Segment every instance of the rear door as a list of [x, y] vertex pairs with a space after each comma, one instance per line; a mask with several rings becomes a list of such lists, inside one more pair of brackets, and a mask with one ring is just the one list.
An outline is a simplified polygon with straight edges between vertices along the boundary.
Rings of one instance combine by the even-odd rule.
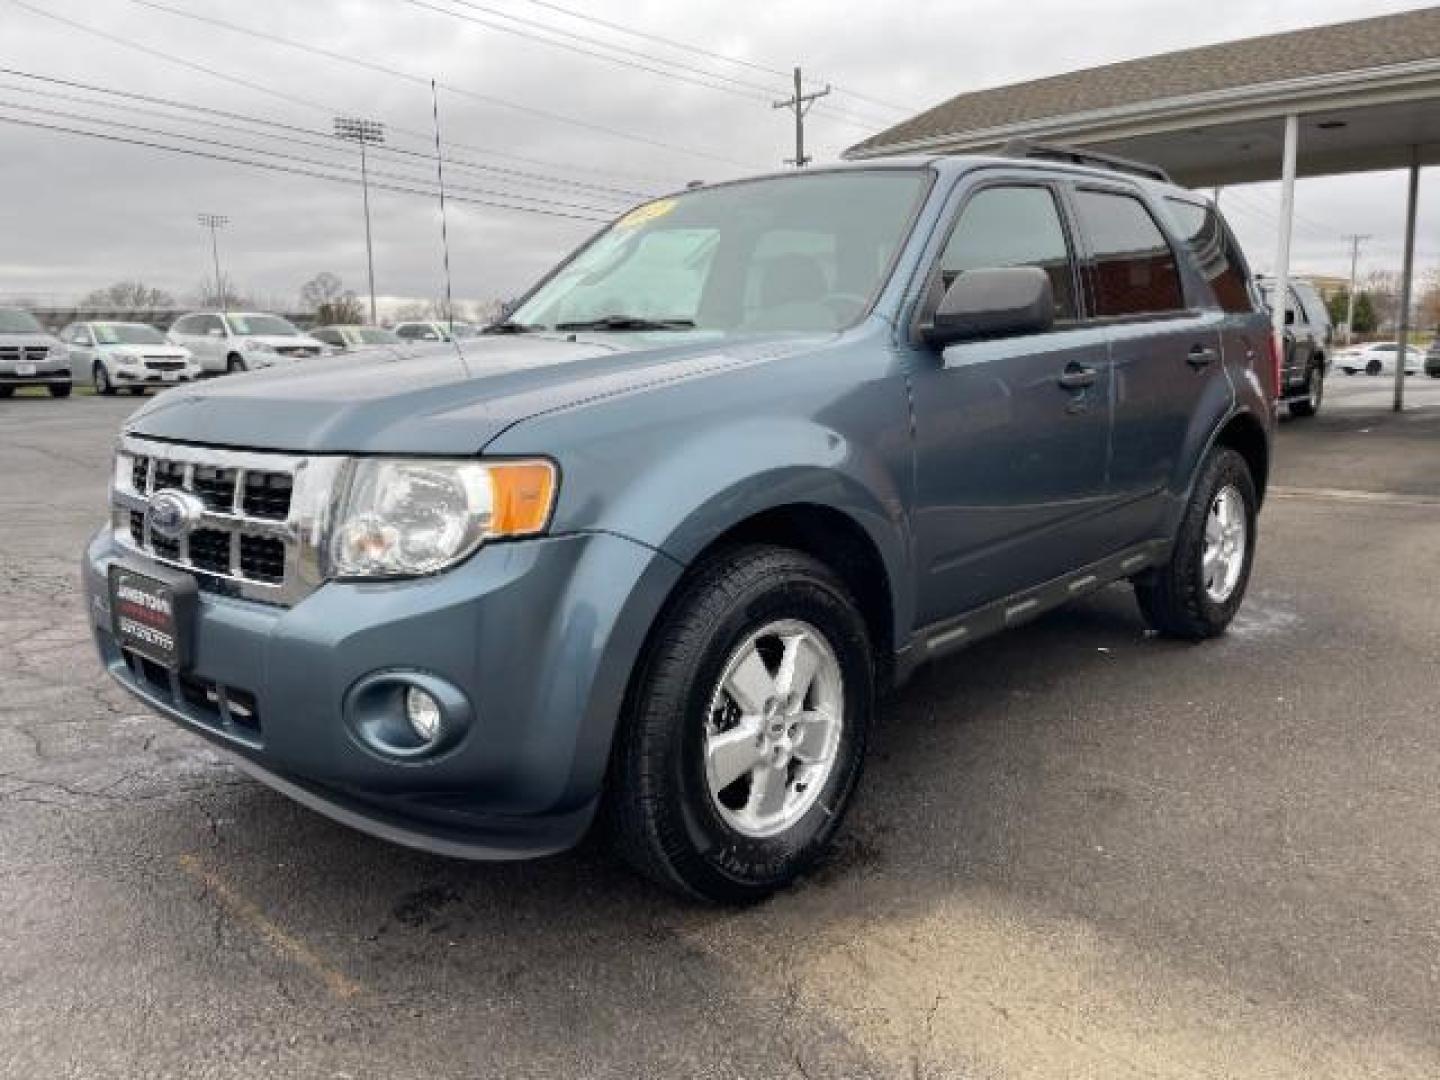
[[1030, 176], [988, 179], [966, 192], [929, 283], [928, 311], [956, 277], [972, 269], [1038, 265], [1050, 276], [1056, 302], [1056, 326], [1047, 333], [962, 343], [919, 357], [913, 382], [916, 458], [915, 533], [922, 579], [917, 611], [922, 624], [935, 622], [1060, 576], [1101, 556], [1093, 524], [1104, 505], [1110, 390], [1104, 331], [1083, 326], [1080, 316], [1075, 250], [1062, 203], [1053, 184]]
[[1175, 490], [1183, 490], [1188, 476], [1187, 449], [1192, 445], [1196, 426], [1204, 423], [1202, 401], [1219, 389], [1228, 408], [1230, 397], [1221, 357], [1221, 315], [1199, 281], [1187, 282], [1181, 259], [1147, 199], [1131, 185], [1078, 181], [1071, 191], [1085, 255], [1085, 273], [1096, 323], [1106, 328], [1113, 393], [1113, 421], [1108, 485], [1118, 504], [1111, 522], [1116, 549], [1157, 536]]

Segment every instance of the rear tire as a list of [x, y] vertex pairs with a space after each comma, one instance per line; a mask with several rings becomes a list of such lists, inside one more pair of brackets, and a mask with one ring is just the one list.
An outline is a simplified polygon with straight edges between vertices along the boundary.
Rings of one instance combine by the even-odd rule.
[[[1148, 626], [1164, 636], [1197, 641], [1223, 634], [1242, 603], [1251, 570], [1256, 536], [1256, 490], [1246, 459], [1232, 449], [1223, 446], [1212, 450], [1202, 467], [1183, 518], [1169, 562], [1135, 579], [1136, 598]], [[1217, 523], [1217, 507], [1225, 501], [1241, 532], [1230, 532], [1223, 523]]]
[[1295, 418], [1314, 417], [1319, 411], [1323, 400], [1324, 388], [1324, 372], [1320, 366], [1312, 366], [1309, 371], [1305, 386], [1305, 397], [1291, 401], [1288, 405], [1289, 414]]
[[1379, 375], [1382, 371], [1382, 364], [1377, 360], [1371, 360], [1367, 365], [1365, 369], [1365, 374], [1372, 376]]
[[874, 696], [874, 665], [865, 624], [846, 588], [821, 562], [790, 549], [755, 545], [726, 551], [696, 569], [658, 622], [632, 680], [612, 765], [605, 815], [614, 846], [632, 866], [655, 882], [689, 897], [727, 905], [756, 902], [794, 881], [823, 857], [846, 812], [861, 772]]
[[9, 386], [0, 386], [0, 399], [9, 398], [13, 396], [15, 387]]
[[73, 385], [69, 383], [63, 384], [52, 384], [48, 386], [49, 395], [54, 398], [61, 399], [70, 397], [73, 389]]

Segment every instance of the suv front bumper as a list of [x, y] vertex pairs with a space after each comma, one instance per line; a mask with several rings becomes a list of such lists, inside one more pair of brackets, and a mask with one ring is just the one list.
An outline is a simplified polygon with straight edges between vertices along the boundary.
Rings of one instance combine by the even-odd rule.
[[33, 372], [21, 375], [17, 371], [23, 365], [6, 361], [0, 363], [0, 387], [9, 387], [13, 388], [35, 386], [70, 385], [72, 381], [71, 367], [68, 359], [38, 361], [27, 366], [34, 368]]
[[[143, 572], [144, 564], [115, 546], [107, 527], [91, 542], [83, 565], [87, 604], [102, 663], [119, 683], [153, 709], [231, 753], [248, 773], [332, 818], [389, 840], [451, 856], [512, 859], [563, 850], [581, 839], [595, 811], [628, 678], [654, 618], [681, 572], [680, 564], [638, 543], [608, 534], [582, 534], [487, 546], [458, 568], [432, 577], [389, 583], [329, 583], [289, 609], [202, 591], [193, 617], [188, 668], [175, 674], [122, 651], [112, 631], [107, 571], [118, 560]], [[415, 673], [445, 682], [467, 698], [474, 720], [462, 736], [435, 757], [396, 759], [367, 746], [358, 732], [351, 689], [379, 673]]]

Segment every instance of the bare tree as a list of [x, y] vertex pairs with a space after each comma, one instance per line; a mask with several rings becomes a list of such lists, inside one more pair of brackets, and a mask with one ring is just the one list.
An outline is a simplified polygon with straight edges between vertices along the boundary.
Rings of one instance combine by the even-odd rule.
[[172, 294], [136, 279], [117, 282], [105, 288], [93, 290], [81, 299], [80, 306], [86, 308], [99, 308], [128, 311], [150, 311], [176, 307], [176, 300]]
[[1385, 331], [1393, 330], [1398, 323], [1400, 282], [1398, 274], [1392, 271], [1376, 270], [1366, 275], [1362, 292], [1370, 296], [1370, 301], [1375, 317], [1377, 330]]
[[321, 272], [301, 287], [300, 294], [302, 305], [306, 310], [313, 311], [318, 323], [337, 324], [360, 323], [364, 321], [363, 311], [354, 291], [345, 289], [343, 282], [338, 276], [329, 272]]
[[215, 280], [208, 278], [202, 279], [195, 291], [195, 306], [210, 309], [244, 310], [248, 306], [248, 302], [229, 275], [221, 274], [220, 287], [217, 291]]
[[1434, 329], [1440, 326], [1440, 267], [1431, 267], [1417, 284], [1416, 315], [1416, 326], [1422, 329]]

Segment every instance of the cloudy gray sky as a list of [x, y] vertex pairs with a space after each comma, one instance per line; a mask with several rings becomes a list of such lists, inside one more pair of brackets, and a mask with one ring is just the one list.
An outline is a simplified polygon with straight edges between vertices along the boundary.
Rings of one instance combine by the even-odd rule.
[[[808, 132], [820, 162], [877, 129], [956, 93], [1177, 48], [1415, 8], [1403, 0], [1027, 0], [684, 0], [306, 0], [0, 0], [0, 67], [287, 124], [282, 129], [0, 73], [0, 116], [330, 174], [358, 176], [356, 155], [326, 137], [334, 113], [357, 113], [386, 122], [395, 152], [371, 157], [378, 184], [429, 190], [430, 77], [440, 81], [441, 122], [455, 162], [446, 177], [456, 197], [449, 220], [456, 296], [484, 299], [511, 296], [593, 229], [600, 219], [643, 196], [698, 179], [714, 180], [777, 166], [792, 149], [789, 117], [766, 103], [789, 89], [777, 73], [796, 63], [839, 88], [813, 111]], [[332, 270], [359, 291], [365, 280], [360, 189], [343, 183], [0, 122], [0, 294], [62, 299], [132, 276], [184, 295], [209, 273], [209, 240], [194, 220], [201, 210], [230, 216], [221, 240], [226, 269], [242, 287], [268, 297], [290, 296], [317, 271]], [[1349, 266], [1344, 233], [1371, 233], [1361, 270], [1398, 268], [1403, 220], [1403, 173], [1300, 181], [1294, 264], [1311, 272], [1342, 272]], [[377, 189], [372, 192], [378, 291], [389, 295], [436, 296], [441, 288], [438, 222], [432, 198]], [[1228, 189], [1222, 201], [1254, 263], [1266, 270], [1274, 252], [1275, 185]], [[1440, 265], [1440, 180], [1432, 169], [1422, 180], [1419, 265]], [[538, 23], [626, 50], [627, 67], [585, 54], [605, 47], [566, 37], [568, 49], [444, 14], [446, 10], [542, 37]], [[729, 65], [562, 13], [566, 9], [747, 61]], [[271, 41], [160, 10], [155, 3], [265, 34]], [[335, 54], [329, 58], [280, 43], [281, 38]], [[484, 205], [503, 201], [545, 214]], [[703, 69], [714, 86], [689, 83]]]

